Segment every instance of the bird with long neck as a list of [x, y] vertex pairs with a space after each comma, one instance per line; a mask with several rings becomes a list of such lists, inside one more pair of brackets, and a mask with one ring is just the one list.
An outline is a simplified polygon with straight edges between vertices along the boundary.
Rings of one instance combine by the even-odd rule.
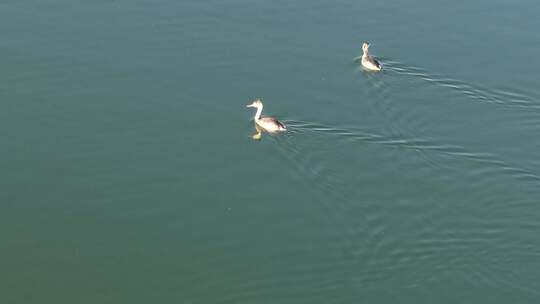
[[284, 124], [280, 122], [276, 119], [272, 117], [261, 117], [263, 106], [261, 99], [257, 99], [250, 104], [245, 107], [253, 107], [258, 109], [254, 117], [254, 120], [256, 124], [266, 131], [271, 133], [276, 132], [282, 132], [287, 130]]
[[254, 101], [251, 105], [248, 105], [248, 107], [252, 107], [253, 106], [257, 108], [257, 110], [254, 116], [254, 120], [257, 122], [261, 117], [262, 112], [263, 108], [263, 104], [262, 104], [261, 100], [256, 100], [258, 101]]
[[382, 65], [375, 59], [369, 55], [369, 46], [370, 46], [369, 42], [364, 42], [362, 46], [363, 56], [362, 54], [361, 63], [362, 65], [365, 69], [373, 71], [379, 71], [382, 69]]

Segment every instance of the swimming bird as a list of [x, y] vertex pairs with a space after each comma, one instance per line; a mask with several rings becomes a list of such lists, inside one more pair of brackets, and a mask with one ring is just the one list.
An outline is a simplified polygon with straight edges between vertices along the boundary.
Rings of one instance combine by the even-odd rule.
[[265, 130], [272, 133], [275, 132], [282, 132], [287, 130], [284, 124], [280, 122], [276, 119], [272, 117], [261, 117], [263, 106], [262, 102], [259, 98], [250, 104], [245, 107], [253, 107], [258, 109], [254, 117], [254, 120], [256, 124]]
[[363, 54], [361, 59], [361, 63], [364, 68], [368, 70], [375, 71], [379, 71], [382, 69], [382, 65], [375, 59], [371, 56], [369, 55], [368, 50], [370, 45], [369, 42], [364, 42], [362, 46]]

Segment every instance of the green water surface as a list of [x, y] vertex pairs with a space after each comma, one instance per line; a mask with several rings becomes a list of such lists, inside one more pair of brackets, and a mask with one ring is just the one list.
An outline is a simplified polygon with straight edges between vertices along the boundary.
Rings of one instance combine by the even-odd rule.
[[[540, 59], [540, 4], [536, 1], [388, 1], [104, 0], [2, 0], [0, 8], [0, 303], [212, 303], [540, 303]], [[254, 140], [253, 110], [244, 106], [257, 97], [264, 100], [264, 114], [275, 116], [288, 126], [288, 133]], [[359, 66], [360, 45], [365, 39], [371, 42], [370, 52], [384, 64], [382, 73], [366, 73]]]

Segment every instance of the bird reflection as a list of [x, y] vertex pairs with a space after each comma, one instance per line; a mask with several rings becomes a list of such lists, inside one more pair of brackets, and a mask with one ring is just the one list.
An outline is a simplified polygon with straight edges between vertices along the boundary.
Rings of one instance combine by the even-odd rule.
[[255, 128], [256, 132], [252, 137], [254, 140], [261, 140], [262, 136], [263, 129], [256, 124], [258, 123], [254, 123]]

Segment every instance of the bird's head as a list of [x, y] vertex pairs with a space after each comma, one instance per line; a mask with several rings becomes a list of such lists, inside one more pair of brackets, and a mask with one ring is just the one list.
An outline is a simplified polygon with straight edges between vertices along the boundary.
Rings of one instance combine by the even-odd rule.
[[258, 108], [262, 106], [262, 101], [260, 99], [256, 99], [258, 100], [254, 100], [251, 104], [249, 104], [245, 107], [251, 107]]
[[362, 50], [365, 52], [367, 52], [370, 45], [370, 43], [366, 41], [364, 42], [363, 42], [362, 46]]

